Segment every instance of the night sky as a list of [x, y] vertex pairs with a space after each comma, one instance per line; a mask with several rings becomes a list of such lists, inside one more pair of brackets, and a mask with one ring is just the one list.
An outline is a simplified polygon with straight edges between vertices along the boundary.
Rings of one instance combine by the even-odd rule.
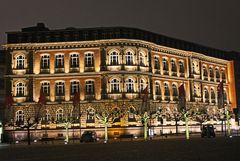
[[68, 27], [84, 28], [87, 27], [99, 27], [122, 26], [134, 27], [150, 31], [168, 36], [185, 40], [211, 47], [231, 51], [240, 51], [240, 0], [227, 0], [223, 1], [217, 0], [0, 0], [0, 44], [6, 44], [6, 36], [4, 33], [8, 31], [18, 31], [22, 28], [36, 25], [37, 22], [43, 22], [51, 29], [62, 29]]

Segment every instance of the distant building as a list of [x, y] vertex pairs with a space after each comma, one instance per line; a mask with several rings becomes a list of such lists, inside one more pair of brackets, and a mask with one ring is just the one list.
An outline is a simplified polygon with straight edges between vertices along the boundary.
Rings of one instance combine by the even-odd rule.
[[[141, 96], [145, 87], [149, 88], [148, 102], [151, 109], [164, 108], [171, 111], [177, 107], [179, 94], [178, 87], [183, 83], [185, 87], [187, 105], [197, 109], [199, 105], [205, 106], [214, 111], [218, 109], [218, 99], [217, 88], [220, 82], [224, 82], [224, 105], [232, 109], [237, 107], [237, 95], [239, 100], [239, 80], [239, 53], [227, 52], [210, 48], [137, 29], [122, 27], [96, 28], [82, 29], [68, 28], [61, 30], [50, 30], [41, 23], [34, 27], [24, 28], [19, 32], [8, 32], [8, 43], [2, 47], [6, 50], [7, 60], [6, 90], [7, 94], [12, 93], [14, 102], [9, 113], [11, 119], [6, 126], [6, 130], [14, 128], [15, 139], [22, 139], [26, 134], [22, 128], [26, 123], [28, 117], [34, 118], [41, 91], [46, 97], [47, 101], [41, 116], [41, 120], [35, 128], [35, 133], [39, 138], [47, 129], [49, 136], [55, 137], [64, 135], [64, 118], [73, 113], [73, 107], [72, 100], [75, 93], [80, 92], [80, 107], [77, 111], [81, 114], [81, 120], [71, 124], [72, 135], [80, 135], [73, 129], [96, 130], [101, 134], [103, 130], [100, 121], [95, 118], [95, 107], [109, 105], [114, 108], [125, 109], [126, 113], [123, 117], [116, 120], [111, 126], [110, 135], [117, 137], [124, 133], [129, 133], [140, 135], [142, 123], [134, 115], [127, 112], [131, 109], [136, 110], [140, 109], [142, 105], [142, 100]], [[155, 127], [155, 133], [159, 134], [161, 122], [157, 117], [150, 124]], [[171, 120], [165, 119], [162, 124], [166, 126], [172, 124]]]

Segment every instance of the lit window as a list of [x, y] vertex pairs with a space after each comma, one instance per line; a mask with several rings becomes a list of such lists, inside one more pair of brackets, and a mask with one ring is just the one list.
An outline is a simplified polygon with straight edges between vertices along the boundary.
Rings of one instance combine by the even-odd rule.
[[225, 71], [223, 70], [221, 71], [222, 75], [222, 80], [225, 84], [226, 81], [226, 78]]
[[72, 95], [79, 92], [79, 81], [72, 81], [71, 84], [71, 93]]
[[113, 51], [110, 55], [110, 65], [118, 65], [119, 63], [119, 54], [117, 52]]
[[45, 95], [49, 96], [50, 92], [50, 83], [48, 82], [43, 82], [41, 85], [41, 90]]
[[75, 67], [79, 67], [79, 54], [75, 53], [73, 54], [71, 54], [70, 57], [70, 67], [74, 68]]
[[42, 56], [41, 57], [41, 67], [42, 69], [46, 69], [49, 68], [49, 58], [50, 60], [49, 55], [44, 55]]
[[17, 64], [16, 68], [19, 69], [24, 69], [24, 65], [25, 57], [21, 55], [19, 56], [18, 56], [16, 60], [17, 60]]
[[126, 55], [126, 65], [133, 65], [133, 53], [129, 52], [127, 52]]
[[154, 59], [154, 68], [156, 69], [160, 69], [160, 63], [159, 58], [155, 56]]
[[18, 110], [16, 113], [16, 121], [20, 122], [23, 121], [24, 121], [24, 112], [22, 110]]
[[86, 81], [86, 85], [85, 83], [86, 87], [85, 90], [86, 88], [86, 94], [88, 95], [90, 95], [94, 94], [94, 81], [90, 80], [91, 81]]
[[43, 121], [50, 121], [51, 120], [51, 116], [48, 110], [45, 110], [45, 114], [43, 119], [45, 120]]
[[207, 88], [204, 88], [204, 97], [205, 99], [209, 99], [209, 94]]
[[87, 110], [87, 118], [86, 122], [89, 123], [94, 123], [95, 121], [95, 113], [94, 109], [91, 108]]
[[166, 58], [163, 58], [163, 70], [168, 70], [168, 62]]
[[85, 56], [85, 67], [93, 67], [94, 65], [93, 57], [93, 53], [86, 53]]
[[64, 96], [64, 82], [57, 82], [56, 85], [56, 96]]
[[197, 90], [195, 85], [194, 87], [194, 91], [192, 92], [194, 92], [193, 96], [196, 97], [197, 97]]
[[126, 84], [127, 92], [132, 93], [130, 92], [134, 92], [134, 81], [131, 79], [127, 79]]
[[18, 83], [16, 86], [16, 96], [20, 97], [23, 96], [24, 96], [25, 88], [25, 84], [21, 83]]
[[206, 78], [208, 75], [208, 74], [207, 70], [205, 66], [203, 66], [203, 74]]
[[58, 109], [56, 113], [56, 120], [58, 121], [62, 121], [64, 117], [63, 118], [64, 114], [63, 116], [63, 110], [62, 109]]
[[157, 95], [161, 95], [160, 83], [159, 82], [155, 82], [155, 94]]
[[55, 68], [64, 68], [64, 55], [63, 54], [59, 54], [55, 56]]
[[135, 114], [134, 116], [135, 109], [132, 107], [130, 107], [129, 111], [131, 112], [128, 112], [128, 121], [136, 121], [135, 118]]
[[209, 70], [210, 77], [214, 77], [214, 75], [212, 67], [210, 67]]
[[120, 84], [119, 80], [115, 79], [114, 78], [111, 82], [111, 92], [114, 93], [118, 93], [119, 91], [119, 84]]

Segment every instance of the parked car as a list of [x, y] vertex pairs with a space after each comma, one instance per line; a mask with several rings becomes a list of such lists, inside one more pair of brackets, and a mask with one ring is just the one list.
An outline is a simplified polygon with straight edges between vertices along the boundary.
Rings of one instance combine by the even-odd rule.
[[82, 135], [80, 139], [80, 142], [96, 142], [97, 140], [97, 135], [95, 131], [85, 131]]
[[203, 125], [202, 128], [201, 136], [202, 138], [206, 136], [207, 137], [215, 137], [216, 136], [215, 133], [214, 129], [215, 129], [213, 125], [209, 124], [205, 124], [207, 125]]

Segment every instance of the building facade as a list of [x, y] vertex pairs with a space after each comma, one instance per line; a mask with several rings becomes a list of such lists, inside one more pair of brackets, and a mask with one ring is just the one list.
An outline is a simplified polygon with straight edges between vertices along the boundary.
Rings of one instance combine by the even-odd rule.
[[[109, 106], [125, 111], [123, 116], [110, 125], [110, 135], [118, 136], [124, 133], [141, 135], [142, 129], [141, 121], [133, 114], [129, 113], [130, 109], [139, 110], [142, 106], [142, 94], [145, 88], [148, 88], [148, 102], [150, 110], [161, 108], [173, 111], [178, 105], [179, 86], [184, 84], [188, 108], [197, 108], [203, 106], [214, 112], [218, 111], [219, 100], [217, 90], [218, 85], [223, 81], [224, 105], [232, 109], [237, 107], [237, 103], [234, 70], [235, 61], [211, 57], [201, 51], [184, 50], [178, 47], [186, 45], [198, 49], [197, 45], [178, 42], [163, 36], [136, 29], [118, 28], [77, 29], [71, 28], [63, 30], [50, 30], [41, 24], [35, 27], [25, 28], [20, 32], [8, 33], [8, 44], [2, 46], [6, 49], [7, 61], [6, 89], [7, 94], [12, 94], [14, 102], [9, 111], [9, 119], [5, 127], [6, 131], [10, 132], [20, 139], [25, 137], [24, 128], [28, 119], [34, 120], [35, 116], [40, 113], [41, 118], [35, 127], [36, 136], [41, 137], [47, 130], [49, 136], [55, 137], [64, 135], [64, 119], [76, 112], [80, 118], [68, 125], [72, 130], [73, 137], [79, 135], [78, 129], [86, 130], [95, 129], [101, 135], [103, 130], [101, 122], [95, 116], [96, 108]], [[151, 121], [151, 126], [155, 127], [154, 133], [159, 134], [160, 125], [171, 125], [172, 121], [166, 118], [163, 122], [156, 118]], [[38, 104], [42, 92], [46, 97], [46, 104], [39, 111]], [[76, 93], [80, 93], [79, 98], [79, 106], [74, 111], [73, 100]], [[171, 46], [174, 41], [176, 47]]]

